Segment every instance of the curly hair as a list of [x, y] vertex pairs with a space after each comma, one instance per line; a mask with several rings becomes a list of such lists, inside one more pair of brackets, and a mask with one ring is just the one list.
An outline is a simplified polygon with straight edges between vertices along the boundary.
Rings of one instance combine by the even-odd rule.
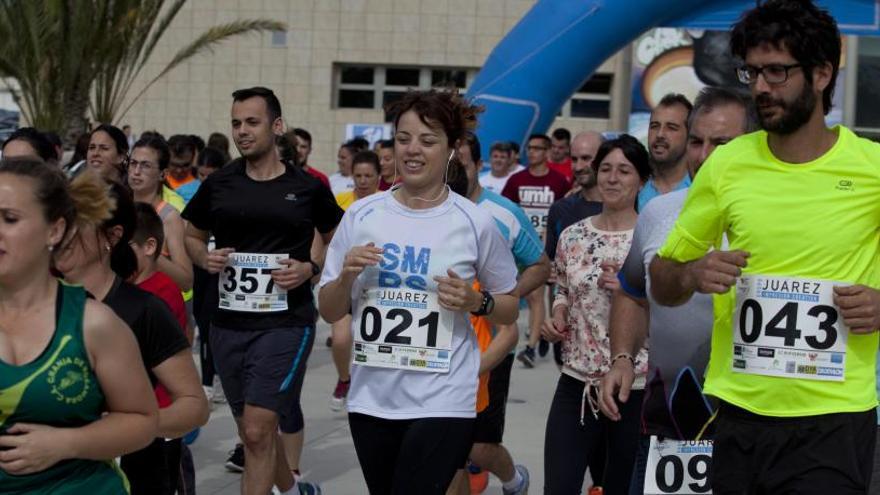
[[445, 90], [429, 89], [431, 90], [410, 90], [401, 98], [387, 105], [385, 109], [390, 116], [396, 128], [402, 115], [409, 111], [414, 111], [425, 125], [435, 129], [442, 129], [447, 136], [448, 146], [454, 147], [456, 142], [465, 137], [467, 133], [473, 132], [477, 125], [477, 115], [483, 111], [482, 107], [472, 104], [462, 96], [455, 89]]
[[792, 56], [801, 66], [807, 82], [812, 85], [812, 70], [827, 63], [832, 67], [832, 75], [828, 86], [823, 92], [823, 111], [827, 115], [832, 106], [832, 100], [841, 57], [841, 36], [835, 20], [827, 11], [816, 6], [812, 0], [770, 0], [746, 12], [733, 28], [731, 32], [730, 44], [731, 54], [744, 60], [749, 49], [764, 45], [768, 45], [780, 49], [787, 49]]

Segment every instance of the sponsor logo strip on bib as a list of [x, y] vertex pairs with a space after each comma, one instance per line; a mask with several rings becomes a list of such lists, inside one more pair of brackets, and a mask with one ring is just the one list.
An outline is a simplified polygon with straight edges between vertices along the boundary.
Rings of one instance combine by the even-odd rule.
[[436, 293], [408, 288], [373, 288], [363, 293], [359, 311], [354, 318], [353, 325], [354, 347], [353, 360], [355, 364], [377, 367], [430, 372], [448, 372], [451, 359], [451, 346], [454, 318], [453, 313], [440, 307]]
[[271, 276], [272, 271], [283, 268], [280, 261], [289, 257], [285, 254], [232, 253], [219, 277], [219, 308], [232, 311], [261, 313], [283, 311], [288, 309], [287, 291], [276, 286]]
[[645, 476], [644, 495], [695, 494], [711, 494], [710, 476], [712, 461], [712, 453], [713, 445], [711, 440], [688, 441], [668, 440], [662, 440], [655, 436], [651, 436]]
[[736, 290], [736, 306], [733, 323], [733, 372], [790, 378], [830, 381], [843, 381], [846, 361], [846, 349], [849, 330], [833, 301], [833, 288], [844, 283], [828, 281], [756, 275], [746, 275], [738, 280]]

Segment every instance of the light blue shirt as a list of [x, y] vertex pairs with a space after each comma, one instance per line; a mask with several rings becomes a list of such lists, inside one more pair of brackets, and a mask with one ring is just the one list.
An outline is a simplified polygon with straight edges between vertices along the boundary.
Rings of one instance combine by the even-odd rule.
[[[641, 212], [650, 200], [662, 194], [655, 187], [653, 176], [647, 182], [638, 195], [638, 211]], [[683, 180], [675, 186], [671, 192], [687, 188], [691, 186], [691, 180], [690, 176], [686, 174]]]
[[538, 262], [544, 251], [540, 237], [522, 208], [508, 199], [484, 188], [477, 202], [478, 207], [490, 214], [507, 242], [519, 269], [523, 269]]
[[184, 200], [187, 204], [195, 194], [199, 187], [201, 183], [198, 179], [196, 179], [182, 185], [175, 190]]

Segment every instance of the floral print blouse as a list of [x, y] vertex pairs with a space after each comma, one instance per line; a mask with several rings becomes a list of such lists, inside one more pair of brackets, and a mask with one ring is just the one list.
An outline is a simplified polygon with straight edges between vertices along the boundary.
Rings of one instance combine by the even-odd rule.
[[[598, 281], [603, 272], [603, 265], [614, 264], [619, 268], [623, 264], [632, 242], [633, 230], [615, 231], [600, 230], [593, 225], [592, 216], [568, 227], [560, 234], [554, 266], [558, 289], [553, 307], [563, 304], [568, 307], [568, 326], [562, 346], [563, 373], [588, 383], [596, 383], [610, 368], [610, 348], [609, 325], [612, 290], [598, 287]], [[636, 376], [643, 379], [647, 370], [647, 352], [643, 348], [637, 357]]]

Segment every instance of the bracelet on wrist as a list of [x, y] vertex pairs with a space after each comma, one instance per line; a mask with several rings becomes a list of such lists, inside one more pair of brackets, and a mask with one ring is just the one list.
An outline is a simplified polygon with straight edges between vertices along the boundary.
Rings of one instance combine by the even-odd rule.
[[615, 362], [621, 359], [627, 359], [631, 364], [634, 369], [636, 367], [636, 363], [634, 357], [630, 354], [625, 352], [623, 353], [619, 353], [611, 359], [611, 366], [613, 366]]

